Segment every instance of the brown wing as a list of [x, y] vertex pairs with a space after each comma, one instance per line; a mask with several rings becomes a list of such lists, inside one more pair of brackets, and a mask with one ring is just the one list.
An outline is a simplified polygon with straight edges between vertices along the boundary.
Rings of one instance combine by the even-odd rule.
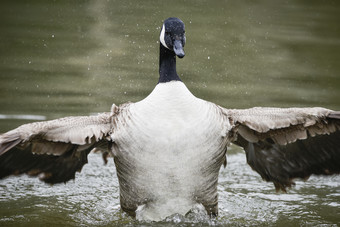
[[275, 186], [276, 190], [286, 191], [286, 188], [294, 185], [293, 178], [300, 178], [306, 179], [312, 174], [323, 175], [340, 174], [340, 112], [337, 112], [321, 108], [289, 108], [285, 109], [275, 108], [253, 108], [245, 110], [224, 110], [224, 112], [234, 127], [232, 130], [235, 134], [234, 143], [243, 147], [246, 153], [248, 163], [253, 169], [259, 173], [264, 180], [273, 182]]
[[51, 184], [56, 183], [65, 182], [75, 177], [75, 172], [81, 170], [83, 165], [87, 163], [87, 155], [94, 147], [108, 148], [108, 140], [106, 139], [111, 129], [111, 120], [112, 116], [108, 113], [103, 113], [96, 116], [70, 117], [49, 121], [26, 124], [4, 134], [0, 135], [0, 179], [10, 175], [16, 175], [26, 173], [33, 176], [39, 176], [41, 180]]

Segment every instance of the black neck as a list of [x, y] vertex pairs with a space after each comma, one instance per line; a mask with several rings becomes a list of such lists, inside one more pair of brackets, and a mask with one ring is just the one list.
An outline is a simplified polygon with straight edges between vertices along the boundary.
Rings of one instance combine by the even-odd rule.
[[158, 83], [163, 83], [173, 81], [181, 81], [181, 80], [177, 74], [176, 69], [176, 56], [174, 52], [166, 48], [161, 44], [160, 45], [160, 49], [159, 68], [159, 73], [160, 75]]

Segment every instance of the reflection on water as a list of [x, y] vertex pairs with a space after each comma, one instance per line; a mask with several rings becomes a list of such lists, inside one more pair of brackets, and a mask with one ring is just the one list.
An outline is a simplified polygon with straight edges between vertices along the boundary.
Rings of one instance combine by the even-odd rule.
[[[117, 104], [129, 101], [138, 101], [147, 95], [156, 84], [158, 75], [158, 37], [162, 20], [170, 16], [180, 17], [186, 24], [187, 43], [185, 47], [186, 57], [178, 62], [178, 72], [191, 91], [197, 96], [231, 108], [245, 108], [255, 106], [321, 106], [340, 110], [339, 96], [340, 92], [340, 3], [336, 1], [289, 1], [276, 2], [267, 0], [253, 1], [180, 1], [164, 2], [144, 1], [137, 6], [134, 1], [53, 1], [13, 1], [5, 0], [0, 2], [0, 133], [27, 122], [73, 115], [86, 115], [109, 110], [113, 102]], [[243, 152], [233, 147], [226, 169], [221, 170], [219, 187], [220, 215], [217, 220], [206, 220], [200, 216], [186, 217], [172, 216], [161, 225], [196, 223], [234, 225], [311, 225], [340, 223], [340, 177], [313, 177], [307, 182], [298, 181], [296, 186], [286, 194], [276, 194], [272, 184], [264, 182], [246, 164]], [[103, 166], [100, 156], [91, 155], [90, 162], [78, 176], [76, 180], [65, 185], [48, 186], [28, 177], [9, 178], [0, 182], [0, 225], [14, 225], [22, 224], [35, 226], [45, 224], [78, 225], [113, 225], [117, 224], [148, 225], [133, 220], [120, 211], [117, 179], [112, 161], [108, 166]]]

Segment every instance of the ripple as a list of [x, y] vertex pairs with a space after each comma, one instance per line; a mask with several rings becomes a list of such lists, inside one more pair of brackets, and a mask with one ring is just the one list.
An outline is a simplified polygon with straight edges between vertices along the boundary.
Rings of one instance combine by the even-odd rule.
[[6, 178], [0, 182], [0, 207], [7, 207], [1, 211], [0, 223], [19, 223], [24, 222], [39, 223], [43, 220], [49, 222], [58, 221], [76, 226], [110, 226], [114, 225], [143, 226], [189, 226], [198, 224], [202, 226], [248, 225], [274, 225], [278, 223], [285, 223], [289, 225], [303, 225], [307, 223], [313, 223], [313, 225], [330, 224], [340, 221], [336, 215], [340, 210], [339, 199], [340, 193], [339, 189], [333, 181], [337, 181], [339, 177], [312, 177], [310, 182], [297, 182], [298, 187], [289, 190], [287, 194], [277, 194], [273, 185], [265, 182], [247, 165], [243, 151], [228, 156], [229, 165], [220, 171], [218, 190], [219, 194], [219, 218], [212, 219], [200, 214], [193, 214], [186, 216], [174, 215], [160, 222], [153, 222], [149, 223], [137, 221], [128, 216], [120, 209], [118, 180], [112, 159], [104, 166], [101, 155], [90, 153], [89, 158], [89, 164], [85, 165], [81, 173], [77, 174], [76, 179], [66, 184], [51, 186], [41, 183], [38, 179], [24, 176]]
[[7, 119], [24, 120], [46, 120], [46, 116], [40, 115], [19, 115], [21, 114], [10, 115], [0, 114], [0, 119]]

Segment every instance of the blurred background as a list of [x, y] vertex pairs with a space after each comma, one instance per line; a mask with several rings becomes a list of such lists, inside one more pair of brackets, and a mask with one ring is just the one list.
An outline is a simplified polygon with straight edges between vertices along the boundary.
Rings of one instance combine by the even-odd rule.
[[[275, 1], [266, 0], [246, 1], [211, 1], [195, 0], [155, 1], [147, 0], [140, 2], [130, 0], [74, 1], [59, 0], [49, 1], [1, 0], [0, 5], [0, 134], [24, 123], [73, 115], [86, 115], [109, 111], [112, 103], [119, 104], [129, 101], [135, 102], [141, 100], [151, 92], [158, 80], [159, 34], [163, 20], [169, 17], [178, 17], [185, 22], [187, 41], [185, 48], [186, 56], [177, 62], [177, 71], [192, 93], [198, 97], [214, 102], [226, 108], [247, 108], [255, 106], [296, 107], [320, 106], [340, 110], [340, 2], [335, 0], [315, 0], [307, 1], [297, 0]], [[315, 178], [300, 186], [305, 188], [302, 194], [300, 187], [293, 188], [293, 197], [276, 195], [272, 185], [264, 183], [245, 163], [243, 151], [233, 148], [228, 162], [234, 159], [242, 163], [231, 170], [229, 166], [221, 172], [221, 197], [222, 203], [219, 224], [259, 224], [263, 225], [280, 224], [336, 224], [340, 222], [340, 178]], [[107, 206], [97, 212], [105, 216], [93, 215], [94, 211], [85, 207], [97, 206], [106, 196], [78, 198], [70, 202], [67, 198], [80, 192], [73, 188], [81, 188], [82, 181], [87, 186], [89, 176], [86, 171], [99, 171], [90, 164], [73, 184], [50, 188], [34, 179], [23, 177], [0, 182], [0, 223], [16, 225], [25, 219], [27, 223], [39, 224], [39, 220], [55, 223], [54, 213], [61, 211], [60, 217], [66, 217], [72, 207], [77, 207], [78, 211], [85, 214], [78, 219], [71, 215], [63, 224], [87, 225], [102, 224], [108, 220], [131, 224], [131, 220], [119, 211], [118, 187], [112, 161], [106, 186], [99, 184], [89, 191], [90, 194], [108, 188], [104, 194], [114, 192], [106, 202]], [[44, 207], [36, 216], [21, 209], [25, 207]], [[32, 198], [32, 192], [38, 202], [27, 202], [18, 207], [17, 200]], [[58, 199], [69, 209], [59, 210]], [[51, 202], [41, 199], [55, 193]], [[69, 197], [58, 197], [58, 191], [64, 192]], [[93, 157], [101, 169], [100, 157]], [[240, 175], [249, 177], [239, 183]], [[42, 213], [46, 209], [51, 211], [47, 216]], [[88, 205], [82, 208], [85, 201], [90, 201]], [[37, 195], [36, 187], [43, 191]], [[20, 190], [22, 197], [16, 195]], [[311, 206], [300, 205], [305, 202]], [[16, 217], [19, 212], [23, 217]]]

